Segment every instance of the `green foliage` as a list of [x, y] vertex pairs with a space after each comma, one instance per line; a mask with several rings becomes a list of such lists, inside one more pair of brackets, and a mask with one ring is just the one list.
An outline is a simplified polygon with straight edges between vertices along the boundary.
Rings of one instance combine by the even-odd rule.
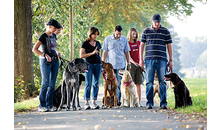
[[[131, 27], [135, 27], [138, 31], [140, 37], [145, 27], [151, 26], [151, 18], [153, 14], [158, 13], [162, 16], [162, 20], [161, 24], [165, 27], [169, 27], [170, 25], [166, 20], [168, 14], [174, 15], [178, 17], [181, 15], [187, 16], [191, 14], [193, 6], [186, 0], [177, 1], [175, 0], [125, 0], [120, 1], [116, 0], [86, 0], [74, 1], [70, 4], [68, 0], [32, 0], [32, 7], [33, 11], [32, 24], [33, 44], [37, 43], [37, 40], [42, 33], [46, 31], [46, 24], [51, 18], [55, 19], [60, 22], [63, 27], [63, 32], [57, 36], [57, 41], [58, 45], [57, 49], [62, 53], [64, 59], [69, 59], [70, 55], [70, 40], [69, 42], [70, 15], [69, 10], [72, 6], [73, 10], [73, 46], [74, 58], [79, 57], [79, 53], [81, 46], [82, 42], [86, 39], [89, 28], [93, 26], [97, 27], [100, 31], [100, 34], [97, 39], [102, 44], [105, 37], [112, 34], [115, 26], [119, 24], [123, 26], [123, 35], [126, 36], [128, 31]], [[41, 77], [40, 73], [39, 60], [37, 55], [34, 55], [34, 70], [35, 84], [40, 90], [40, 85]], [[56, 87], [61, 84], [62, 78], [62, 73], [60, 70], [57, 79]], [[200, 0], [194, 0], [197, 1], [202, 1]]]
[[17, 102], [23, 100], [24, 98], [25, 93], [23, 92], [25, 92], [24, 87], [24, 83], [26, 82], [22, 79], [23, 77], [23, 75], [19, 75], [21, 76], [15, 77], [15, 79], [18, 83], [16, 84], [18, 85], [14, 84], [14, 102]]

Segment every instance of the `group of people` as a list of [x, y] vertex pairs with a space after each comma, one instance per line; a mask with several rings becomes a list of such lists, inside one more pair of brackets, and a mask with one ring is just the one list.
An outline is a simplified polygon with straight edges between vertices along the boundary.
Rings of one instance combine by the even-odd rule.
[[[96, 40], [99, 33], [99, 29], [95, 27], [91, 27], [88, 32], [88, 38], [82, 43], [80, 51], [80, 58], [84, 58], [89, 64], [88, 72], [85, 73], [85, 89], [84, 93], [85, 105], [84, 109], [98, 109], [99, 105], [95, 102], [97, 99], [99, 88], [99, 81], [102, 69], [101, 66], [101, 61], [106, 61], [112, 64], [114, 69], [118, 83], [117, 94], [119, 101], [117, 105], [121, 106], [121, 94], [120, 90], [121, 78], [118, 73], [120, 69], [124, 70], [126, 68], [130, 71], [133, 81], [136, 85], [140, 106], [142, 106], [141, 101], [141, 85], [144, 79], [143, 72], [145, 70], [146, 88], [146, 100], [147, 98], [146, 108], [151, 110], [154, 105], [153, 98], [153, 85], [155, 72], [157, 72], [160, 88], [160, 107], [163, 109], [167, 109], [167, 104], [166, 83], [163, 78], [167, 70], [172, 71], [172, 45], [171, 47], [172, 39], [169, 30], [161, 25], [161, 16], [155, 13], [152, 17], [152, 26], [145, 28], [142, 34], [140, 42], [138, 39], [138, 30], [131, 27], [126, 37], [122, 35], [123, 28], [119, 25], [115, 26], [113, 34], [105, 38], [102, 47], [99, 41]], [[48, 111], [57, 111], [53, 106], [53, 96], [56, 78], [58, 73], [59, 63], [58, 57], [62, 57], [61, 53], [56, 48], [57, 45], [56, 40], [56, 36], [61, 31], [62, 27], [57, 21], [52, 19], [48, 23], [47, 31], [41, 35], [33, 48], [33, 52], [40, 55], [40, 64], [42, 80], [42, 83], [39, 97], [40, 103], [38, 110], [43, 112]], [[145, 53], [145, 57], [143, 57], [144, 45], [146, 44]], [[91, 87], [92, 89], [92, 100], [90, 103], [90, 99]], [[166, 50], [168, 50], [169, 60], [167, 58]], [[103, 54], [101, 56], [101, 49], [103, 50]]]

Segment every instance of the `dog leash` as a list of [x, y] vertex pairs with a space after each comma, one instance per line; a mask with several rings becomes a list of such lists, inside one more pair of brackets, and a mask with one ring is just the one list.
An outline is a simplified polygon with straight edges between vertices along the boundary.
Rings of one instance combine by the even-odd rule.
[[60, 58], [60, 60], [61, 62], [59, 67], [62, 72], [62, 67], [66, 61], [67, 62], [69, 63], [71, 62], [63, 58]]

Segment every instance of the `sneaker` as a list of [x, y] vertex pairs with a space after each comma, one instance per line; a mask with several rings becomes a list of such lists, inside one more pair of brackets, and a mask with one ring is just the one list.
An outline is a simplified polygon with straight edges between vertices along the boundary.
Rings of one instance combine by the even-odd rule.
[[152, 105], [150, 104], [149, 104], [145, 107], [148, 109], [152, 109]]
[[144, 106], [140, 103], [142, 102], [139, 102], [139, 106], [142, 107]]
[[167, 106], [165, 105], [161, 105], [161, 109], [167, 109]]
[[86, 102], [85, 105], [84, 109], [85, 107], [85, 110], [90, 109], [90, 107], [89, 102]]
[[39, 110], [37, 111], [42, 112], [47, 112], [49, 110], [45, 107], [42, 107], [37, 109]]
[[90, 104], [92, 109], [99, 109], [99, 105], [98, 105], [94, 102], [93, 102]]
[[49, 111], [52, 112], [58, 111], [57, 110], [57, 109], [53, 107], [49, 108]]

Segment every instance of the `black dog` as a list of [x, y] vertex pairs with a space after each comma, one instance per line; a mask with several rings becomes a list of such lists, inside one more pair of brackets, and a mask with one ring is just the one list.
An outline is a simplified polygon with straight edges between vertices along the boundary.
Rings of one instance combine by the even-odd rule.
[[60, 106], [59, 106], [58, 110], [61, 110], [63, 107], [65, 93], [64, 89], [66, 89], [67, 103], [67, 105], [66, 110], [68, 111], [70, 110], [71, 92], [72, 90], [72, 109], [75, 110], [77, 109], [75, 105], [75, 98], [77, 95], [77, 105], [78, 109], [81, 109], [79, 102], [79, 72], [82, 73], [88, 72], [87, 71], [89, 63], [85, 62], [82, 58], [77, 58], [75, 59], [67, 65], [64, 71], [63, 76], [63, 82], [61, 88], [61, 94], [62, 94]]
[[176, 73], [171, 73], [169, 74], [163, 76], [165, 76], [165, 80], [168, 80], [172, 82], [174, 86], [175, 102], [175, 108], [184, 106], [185, 108], [188, 105], [192, 105], [192, 100], [190, 96], [190, 93], [188, 89], [185, 84]]
[[[58, 108], [61, 102], [62, 95], [61, 94], [61, 84], [55, 91], [54, 93], [53, 104], [54, 107]], [[83, 80], [84, 82], [85, 80], [85, 76], [81, 74], [79, 74], [79, 86], [81, 86]], [[64, 105], [65, 103], [66, 105], [67, 101], [65, 97], [67, 97], [66, 93], [66, 89], [64, 89]], [[71, 97], [70, 99], [72, 99], [72, 96], [73, 95], [72, 90], [70, 95]]]

